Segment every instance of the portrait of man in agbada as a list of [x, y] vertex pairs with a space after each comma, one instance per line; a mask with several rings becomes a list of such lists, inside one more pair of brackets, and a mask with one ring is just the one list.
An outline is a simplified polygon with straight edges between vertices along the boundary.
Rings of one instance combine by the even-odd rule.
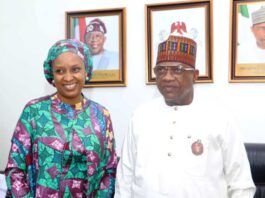
[[104, 22], [98, 18], [94, 18], [96, 19], [91, 20], [87, 26], [84, 38], [85, 43], [88, 45], [92, 56], [93, 62], [93, 66], [94, 70], [118, 70], [119, 68], [119, 56], [118, 52], [115, 52], [105, 48], [105, 44], [107, 39], [108, 39], [106, 35], [107, 33], [107, 28]]

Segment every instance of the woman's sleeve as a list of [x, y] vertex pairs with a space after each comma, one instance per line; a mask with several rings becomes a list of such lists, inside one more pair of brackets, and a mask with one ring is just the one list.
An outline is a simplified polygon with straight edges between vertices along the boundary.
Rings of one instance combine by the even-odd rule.
[[30, 175], [28, 172], [28, 168], [32, 163], [31, 147], [30, 130], [32, 130], [31, 123], [27, 121], [28, 115], [24, 110], [16, 126], [11, 142], [11, 147], [8, 159], [8, 162], [5, 171], [6, 180], [8, 193], [12, 194], [12, 197], [33, 197], [31, 193], [30, 186]]
[[117, 159], [115, 147], [115, 141], [114, 136], [111, 119], [109, 113], [105, 111], [106, 129], [106, 143], [105, 148], [106, 146], [105, 158], [106, 164], [104, 174], [101, 180], [100, 185], [95, 197], [109, 198], [113, 197], [114, 194], [115, 180], [116, 175]]

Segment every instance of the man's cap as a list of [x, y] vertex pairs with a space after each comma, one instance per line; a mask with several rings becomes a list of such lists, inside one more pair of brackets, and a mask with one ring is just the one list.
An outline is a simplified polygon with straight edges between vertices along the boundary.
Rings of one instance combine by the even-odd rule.
[[261, 8], [256, 11], [252, 13], [252, 23], [253, 25], [261, 23], [264, 23], [265, 21], [265, 6], [262, 6]]
[[197, 45], [195, 41], [194, 40], [187, 37], [182, 36], [170, 35], [167, 40], [159, 44], [158, 49], [157, 60], [156, 65], [161, 64], [161, 66], [163, 62], [170, 62], [174, 63], [177, 62], [181, 63], [186, 64], [194, 68], [195, 68], [196, 56]]
[[90, 22], [87, 26], [86, 29], [86, 34], [87, 32], [91, 32], [98, 31], [103, 33], [103, 34], [107, 33], [107, 30], [105, 25], [103, 21], [97, 18], [95, 19], [94, 19], [91, 21]]

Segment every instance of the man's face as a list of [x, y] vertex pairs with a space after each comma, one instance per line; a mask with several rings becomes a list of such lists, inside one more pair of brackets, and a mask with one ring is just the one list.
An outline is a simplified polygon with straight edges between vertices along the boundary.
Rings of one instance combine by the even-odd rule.
[[[181, 63], [174, 63], [174, 67], [171, 62], [167, 62], [159, 64], [159, 68], [161, 66], [165, 68], [166, 70], [163, 75], [159, 75], [159, 71], [155, 71], [156, 77], [157, 86], [161, 94], [163, 95], [166, 102], [169, 106], [176, 105], [187, 105], [191, 103], [193, 99], [193, 84], [199, 73], [198, 70], [193, 69], [189, 66]], [[182, 65], [184, 69], [183, 70], [182, 72], [177, 71], [175, 66], [179, 66], [177, 65]]]
[[257, 46], [262, 49], [265, 49], [265, 23], [259, 23], [261, 24], [256, 24], [251, 27], [251, 29], [256, 39]]
[[102, 32], [96, 31], [92, 32], [89, 32], [87, 36], [87, 45], [89, 46], [91, 54], [94, 55], [101, 54], [99, 53], [103, 52], [103, 49], [104, 43], [106, 39], [105, 35]]

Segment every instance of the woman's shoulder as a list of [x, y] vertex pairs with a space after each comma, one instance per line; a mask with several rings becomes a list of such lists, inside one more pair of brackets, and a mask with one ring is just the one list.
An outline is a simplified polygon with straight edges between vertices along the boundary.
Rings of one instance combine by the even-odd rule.
[[26, 104], [23, 109], [21, 114], [21, 118], [29, 118], [33, 116], [33, 117], [40, 113], [41, 112], [46, 111], [50, 108], [47, 106], [49, 106], [51, 99], [50, 101], [51, 96], [47, 96], [49, 95], [34, 99], [33, 99], [26, 103]]
[[51, 95], [45, 95], [47, 96], [38, 97], [40, 98], [33, 99], [28, 102], [27, 103], [25, 106], [25, 108], [35, 107], [47, 102], [49, 102], [51, 98]]
[[109, 112], [107, 108], [99, 103], [93, 100], [89, 99], [87, 99], [89, 104], [89, 108], [93, 109], [95, 111], [101, 112], [105, 114], [108, 113], [109, 115]]

